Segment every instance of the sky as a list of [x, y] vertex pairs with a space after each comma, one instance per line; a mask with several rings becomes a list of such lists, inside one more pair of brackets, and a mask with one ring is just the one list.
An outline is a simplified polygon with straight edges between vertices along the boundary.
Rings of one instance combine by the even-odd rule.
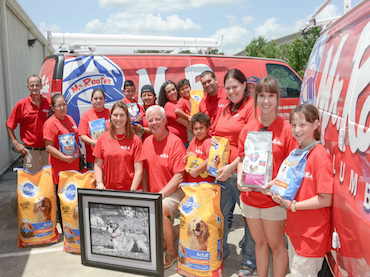
[[[147, 35], [206, 38], [214, 38], [220, 41], [223, 34], [223, 45], [218, 49], [228, 55], [233, 55], [242, 50], [249, 44], [252, 39], [262, 36], [268, 40], [275, 39], [300, 31], [303, 24], [324, 2], [324, 0], [286, 0], [282, 1], [274, 0], [136, 0], [67, 0], [61, 1], [39, 0], [35, 1], [25, 0], [17, 0], [34, 23], [46, 37], [46, 32], [65, 33], [112, 34]], [[317, 19], [327, 18], [343, 14], [343, 0], [333, 0], [320, 14]], [[352, 7], [358, 4], [360, 0], [351, 0]]]

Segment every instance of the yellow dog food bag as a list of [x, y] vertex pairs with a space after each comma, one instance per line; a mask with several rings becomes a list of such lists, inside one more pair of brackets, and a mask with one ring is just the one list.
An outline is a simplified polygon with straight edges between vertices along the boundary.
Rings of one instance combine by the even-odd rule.
[[206, 276], [219, 277], [223, 276], [222, 242], [223, 234], [223, 217], [220, 208], [220, 186], [215, 184], [204, 182], [198, 183], [182, 183], [181, 187], [186, 195], [179, 205], [180, 215], [180, 229], [178, 251], [178, 263], [177, 272], [184, 276]]
[[95, 177], [93, 171], [88, 171], [84, 173], [81, 173], [77, 171], [71, 170], [69, 171], [63, 171], [59, 173], [59, 183], [58, 194], [60, 201], [60, 205], [63, 225], [64, 237], [63, 251], [70, 253], [80, 253], [80, 237], [79, 220], [78, 203], [78, 199], [77, 188], [95, 188]]
[[230, 152], [230, 147], [229, 140], [225, 138], [216, 136], [215, 137], [218, 141], [217, 145], [213, 146], [211, 146], [209, 153], [209, 155], [207, 167], [207, 172], [208, 174], [217, 178], [219, 174], [216, 171], [224, 166], [228, 164], [229, 160]]
[[197, 113], [199, 112], [199, 106], [201, 101], [204, 96], [204, 91], [202, 90], [191, 90], [190, 93], [190, 115], [192, 116]]
[[56, 219], [56, 198], [53, 181], [51, 173], [51, 166], [44, 166], [34, 173], [22, 168], [14, 168], [18, 175], [17, 196], [18, 222], [18, 247], [20, 248], [24, 247], [58, 242], [59, 234], [56, 227], [57, 222]]

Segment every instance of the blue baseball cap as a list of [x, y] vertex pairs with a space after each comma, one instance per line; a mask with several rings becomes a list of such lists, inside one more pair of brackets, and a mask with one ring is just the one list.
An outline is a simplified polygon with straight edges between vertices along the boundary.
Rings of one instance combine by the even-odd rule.
[[247, 78], [247, 85], [248, 83], [256, 85], [259, 80], [259, 78], [254, 76], [249, 76], [251, 77]]

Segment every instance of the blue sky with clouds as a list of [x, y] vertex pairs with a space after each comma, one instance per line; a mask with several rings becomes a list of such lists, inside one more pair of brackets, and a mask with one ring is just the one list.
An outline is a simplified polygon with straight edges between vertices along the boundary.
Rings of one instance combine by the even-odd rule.
[[[220, 39], [223, 34], [224, 42], [219, 50], [231, 55], [243, 50], [254, 37], [263, 36], [268, 40], [278, 38], [299, 31], [303, 23], [320, 7], [324, 0], [286, 0], [282, 1], [274, 0], [173, 0], [67, 0], [55, 2], [48, 0], [17, 0], [21, 6], [45, 36], [47, 31], [69, 33], [114, 34], [153, 35], [213, 38]], [[325, 18], [343, 14], [343, 0], [333, 0], [318, 18]], [[362, 1], [352, 0], [352, 7]]]

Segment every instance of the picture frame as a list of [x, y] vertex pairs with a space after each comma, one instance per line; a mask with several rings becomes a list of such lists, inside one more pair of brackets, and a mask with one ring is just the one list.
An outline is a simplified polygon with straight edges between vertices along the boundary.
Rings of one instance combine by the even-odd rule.
[[78, 200], [80, 231], [81, 259], [82, 265], [96, 267], [142, 275], [147, 276], [164, 276], [163, 251], [162, 198], [160, 194], [136, 192], [105, 190], [78, 189]]

